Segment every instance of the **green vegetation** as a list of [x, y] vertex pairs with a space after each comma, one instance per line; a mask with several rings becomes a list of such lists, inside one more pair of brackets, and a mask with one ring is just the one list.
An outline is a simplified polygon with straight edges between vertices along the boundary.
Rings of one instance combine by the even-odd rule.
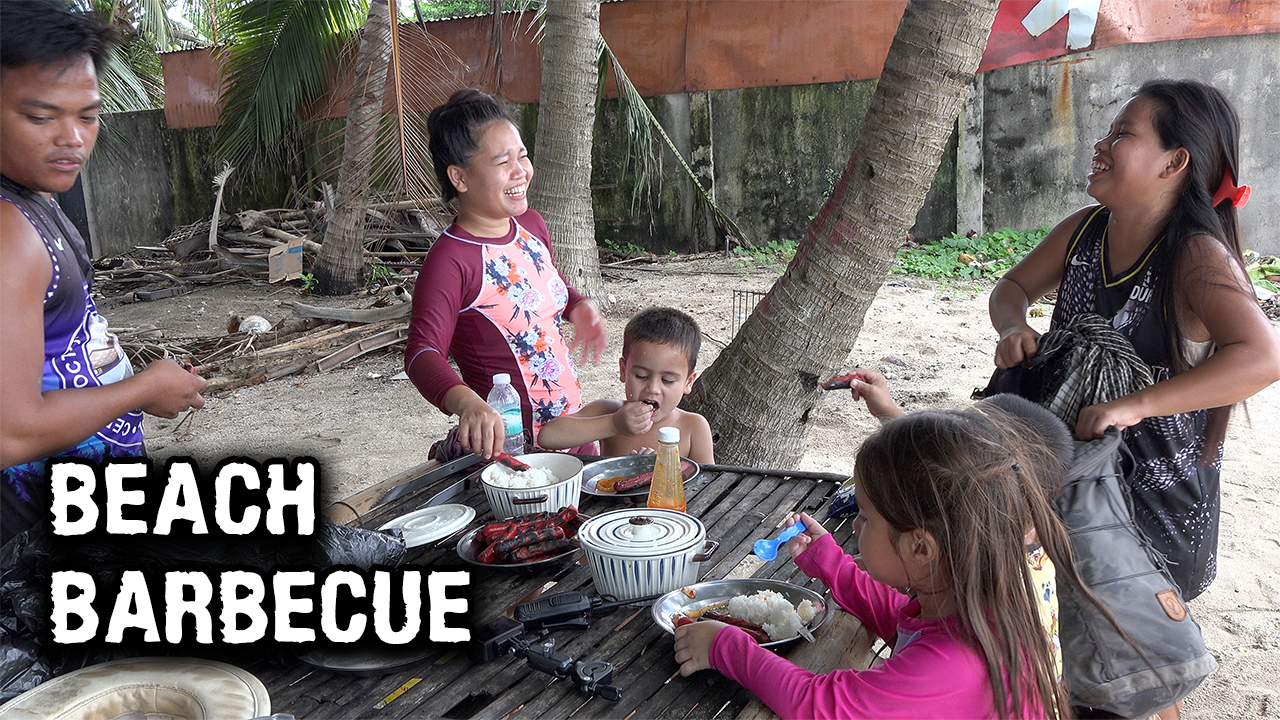
[[1247, 266], [1249, 276], [1254, 285], [1265, 289], [1273, 293], [1280, 293], [1280, 257], [1266, 257], [1251, 263]]
[[755, 247], [748, 247], [738, 246], [733, 249], [733, 253], [745, 262], [753, 263], [757, 265], [769, 265], [789, 262], [795, 255], [798, 245], [795, 240], [771, 240], [763, 246]]
[[314, 291], [319, 284], [312, 273], [302, 273], [299, 277], [302, 283], [302, 291], [308, 293]]
[[617, 254], [629, 257], [648, 256], [653, 254], [643, 247], [631, 242], [621, 243], [615, 240], [609, 238], [605, 238], [601, 241], [605, 246]]
[[938, 279], [998, 279], [1040, 242], [1047, 234], [1049, 229], [1047, 225], [1037, 229], [1022, 231], [1005, 229], [971, 237], [954, 234], [936, 241], [913, 248], [902, 248], [892, 272]]
[[379, 260], [371, 260], [365, 264], [365, 276], [367, 284], [389, 285], [396, 281], [396, 272]]
[[[408, 2], [401, 2], [397, 5], [402, 21], [433, 20], [491, 14], [493, 9], [493, 0], [422, 0], [418, 3]], [[531, 10], [537, 10], [544, 4], [544, 0], [503, 0], [501, 9], [505, 12]]]

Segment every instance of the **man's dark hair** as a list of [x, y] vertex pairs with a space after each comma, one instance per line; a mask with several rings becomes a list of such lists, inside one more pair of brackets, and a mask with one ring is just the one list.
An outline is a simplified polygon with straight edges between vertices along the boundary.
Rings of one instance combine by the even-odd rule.
[[695, 370], [700, 349], [701, 331], [695, 320], [687, 314], [671, 307], [652, 307], [638, 313], [630, 319], [624, 331], [622, 357], [629, 358], [633, 344], [637, 341], [644, 341], [675, 346], [686, 354], [690, 374]]
[[91, 58], [97, 71], [101, 72], [111, 45], [117, 41], [119, 35], [113, 27], [102, 23], [94, 14], [75, 12], [62, 0], [1, 0], [0, 5], [0, 68], [14, 68], [31, 65], [45, 66], [71, 61], [80, 56], [87, 55]]
[[515, 120], [507, 110], [492, 97], [476, 89], [463, 89], [455, 92], [447, 102], [435, 108], [428, 116], [429, 146], [434, 166], [445, 202], [452, 200], [459, 194], [447, 174], [447, 169], [451, 164], [466, 168], [479, 148], [481, 130], [494, 120], [506, 120], [516, 125]]

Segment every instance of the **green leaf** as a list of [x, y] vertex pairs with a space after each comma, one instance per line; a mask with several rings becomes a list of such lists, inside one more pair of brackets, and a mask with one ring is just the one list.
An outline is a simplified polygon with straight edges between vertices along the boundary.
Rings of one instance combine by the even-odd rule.
[[226, 90], [213, 152], [239, 166], [262, 166], [282, 160], [282, 146], [300, 130], [303, 110], [323, 96], [344, 52], [367, 17], [367, 0], [244, 0], [230, 4], [222, 18], [222, 40], [228, 43], [222, 53]]

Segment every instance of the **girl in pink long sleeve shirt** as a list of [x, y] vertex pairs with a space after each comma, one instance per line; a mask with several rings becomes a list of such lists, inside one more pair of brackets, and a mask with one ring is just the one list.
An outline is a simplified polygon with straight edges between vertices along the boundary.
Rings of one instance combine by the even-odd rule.
[[1068, 706], [1057, 676], [1050, 642], [1041, 625], [1024, 543], [1027, 527], [1034, 527], [1060, 574], [1079, 587], [1065, 530], [1050, 506], [1042, 484], [1063, 472], [1063, 460], [1028, 424], [997, 409], [921, 412], [888, 422], [864, 442], [857, 455], [855, 475], [859, 513], [854, 523], [861, 556], [848, 557], [814, 518], [800, 514], [807, 529], [787, 544], [800, 569], [826, 583], [837, 603], [894, 646], [892, 657], [874, 669], [811, 673], [755, 644], [742, 629], [713, 622], [698, 622], [675, 629], [675, 657], [684, 676], [710, 667], [743, 684], [783, 718], [945, 718], [1058, 717]]

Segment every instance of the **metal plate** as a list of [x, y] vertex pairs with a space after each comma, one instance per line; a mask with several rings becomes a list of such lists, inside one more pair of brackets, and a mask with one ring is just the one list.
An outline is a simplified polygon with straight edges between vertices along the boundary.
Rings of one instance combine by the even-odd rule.
[[[579, 548], [574, 548], [561, 554], [542, 560], [524, 563], [482, 563], [475, 558], [484, 549], [483, 545], [476, 540], [476, 535], [483, 526], [471, 530], [459, 540], [456, 550], [459, 557], [468, 564], [487, 569], [537, 569], [562, 563], [569, 559], [579, 552]], [[579, 515], [583, 522], [589, 519], [586, 515]]]
[[[582, 492], [593, 496], [615, 498], [647, 496], [649, 491], [648, 485], [635, 490], [620, 493], [600, 491], [596, 489], [596, 482], [603, 478], [619, 476], [631, 477], [653, 471], [657, 455], [631, 455], [612, 458], [591, 463], [584, 467], [582, 473]], [[692, 467], [682, 473], [687, 484], [700, 473], [700, 464], [682, 456], [681, 461], [691, 463]]]
[[[654, 603], [651, 610], [655, 622], [667, 632], [674, 633], [672, 615], [680, 613], [699, 610], [713, 604], [726, 601], [737, 595], [748, 595], [766, 589], [781, 593], [793, 606], [808, 598], [815, 606], [815, 616], [807, 626], [811, 633], [815, 631], [825, 622], [828, 614], [826, 601], [823, 596], [808, 588], [777, 580], [754, 578], [740, 578], [703, 582], [669, 592]], [[762, 643], [762, 647], [779, 647], [795, 641], [798, 637], [791, 639]], [[686, 590], [692, 590], [695, 596], [691, 598], [686, 594]]]

